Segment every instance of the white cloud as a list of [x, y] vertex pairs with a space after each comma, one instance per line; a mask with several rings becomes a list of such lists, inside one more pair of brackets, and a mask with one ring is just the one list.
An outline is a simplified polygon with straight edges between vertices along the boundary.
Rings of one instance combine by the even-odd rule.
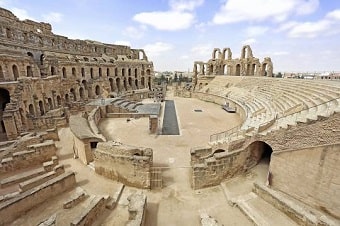
[[340, 20], [340, 9], [339, 9], [332, 11], [327, 14], [326, 17], [327, 19], [336, 20]]
[[200, 6], [204, 3], [204, 0], [170, 0], [169, 4], [172, 10], [177, 11], [184, 11], [186, 10], [191, 11]]
[[168, 11], [163, 12], [159, 11], [160, 12], [145, 12], [137, 14], [133, 17], [133, 20], [143, 24], [149, 25], [159, 30], [165, 30], [172, 31], [186, 29], [190, 27], [194, 22], [194, 16], [193, 14], [188, 12]]
[[265, 34], [269, 29], [268, 27], [262, 26], [253, 26], [246, 28], [246, 30], [245, 31], [247, 36], [250, 37], [259, 36]]
[[51, 23], [58, 23], [62, 21], [62, 19], [63, 15], [61, 13], [55, 12], [51, 12], [47, 14], [43, 14], [42, 17], [44, 21]]
[[241, 43], [244, 45], [250, 45], [256, 43], [256, 39], [252, 38], [245, 40]]
[[143, 47], [147, 55], [147, 56], [151, 57], [155, 57], [160, 55], [161, 54], [170, 50], [174, 48], [173, 47], [171, 44], [162, 42], [155, 42], [157, 43], [148, 44]]
[[134, 39], [139, 39], [143, 37], [146, 30], [147, 30], [146, 26], [142, 25], [138, 27], [130, 26], [124, 29], [123, 32], [124, 35]]
[[192, 55], [193, 54], [196, 58], [196, 56], [200, 56], [207, 57], [212, 53], [213, 49], [212, 45], [210, 44], [201, 44], [196, 46], [195, 46], [191, 48]]
[[287, 55], [290, 53], [286, 51], [275, 51], [277, 52], [273, 52], [272, 55], [277, 56]]
[[26, 10], [17, 8], [12, 8], [11, 10], [13, 14], [19, 18], [21, 20], [29, 19], [30, 20], [36, 20], [33, 17], [29, 16]]
[[313, 22], [308, 22], [298, 23], [289, 30], [288, 35], [291, 37], [301, 37], [312, 38], [317, 36], [321, 34], [325, 34], [331, 27], [331, 25], [330, 21], [324, 20], [319, 20], [321, 21]]
[[131, 46], [131, 43], [129, 41], [119, 40], [117, 42], [116, 40], [113, 44], [117, 45], [130, 46]]
[[171, 10], [164, 11], [142, 12], [137, 14], [133, 16], [133, 20], [138, 22], [142, 24], [148, 25], [154, 27], [155, 29], [162, 30], [173, 31], [186, 29], [190, 27], [194, 24], [195, 20], [195, 15], [193, 11], [196, 8], [200, 6], [204, 3], [204, 0], [170, 0], [169, 5]]
[[181, 59], [185, 60], [191, 58], [187, 55], [183, 55], [179, 57], [181, 58], [179, 59]]
[[223, 4], [218, 12], [214, 16], [213, 21], [215, 24], [219, 24], [234, 23], [244, 21], [261, 21], [270, 19], [278, 22], [283, 21], [287, 19], [289, 15], [294, 14], [308, 14], [314, 12], [317, 8], [319, 4], [318, 0], [284, 0], [286, 1], [278, 0], [250, 0], [228, 0]]

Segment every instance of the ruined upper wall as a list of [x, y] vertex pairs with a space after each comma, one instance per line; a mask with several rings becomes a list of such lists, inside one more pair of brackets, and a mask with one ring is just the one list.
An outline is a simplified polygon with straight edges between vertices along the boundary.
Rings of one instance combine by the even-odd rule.
[[73, 40], [63, 36], [54, 34], [52, 31], [52, 26], [47, 23], [28, 20], [21, 21], [11, 12], [0, 7], [0, 43], [4, 46], [12, 46], [16, 48], [25, 48], [38, 49], [44, 51], [59, 52], [71, 54], [85, 55], [100, 56], [104, 54], [111, 57], [116, 57], [119, 55], [125, 55], [129, 59], [148, 60], [144, 50], [140, 49], [132, 49], [128, 46], [108, 44], [89, 40]]

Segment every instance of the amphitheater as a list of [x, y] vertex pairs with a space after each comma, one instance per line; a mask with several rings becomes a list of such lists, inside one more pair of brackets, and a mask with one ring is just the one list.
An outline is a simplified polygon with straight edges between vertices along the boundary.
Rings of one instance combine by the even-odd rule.
[[51, 25], [27, 20], [21, 21], [8, 10], [0, 8], [0, 121], [0, 225], [241, 225], [340, 225], [340, 83], [336, 81], [273, 78], [273, 63], [268, 56], [262, 62], [254, 57], [250, 46], [242, 46], [240, 58], [233, 58], [230, 48], [213, 49], [211, 58], [207, 62], [195, 61], [192, 86], [157, 86], [153, 85], [154, 67], [143, 50], [86, 40], [73, 40], [53, 33]]

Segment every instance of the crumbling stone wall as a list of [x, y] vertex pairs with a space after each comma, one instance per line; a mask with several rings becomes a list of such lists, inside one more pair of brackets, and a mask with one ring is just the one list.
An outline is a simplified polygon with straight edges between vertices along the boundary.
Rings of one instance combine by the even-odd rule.
[[106, 97], [112, 92], [120, 95], [130, 91], [141, 89], [152, 90], [153, 68], [153, 63], [149, 61], [143, 49], [132, 49], [128, 46], [115, 45], [86, 40], [72, 40], [60, 35], [53, 34], [51, 25], [46, 23], [40, 23], [28, 20], [21, 21], [13, 15], [10, 11], [0, 8], [0, 49], [1, 53], [0, 60], [0, 91], [9, 92], [9, 97], [1, 119], [4, 123], [5, 131], [8, 139], [15, 139], [21, 132], [54, 126], [60, 123], [59, 119], [67, 116], [67, 112], [63, 112], [58, 116], [48, 116], [48, 112], [59, 108], [68, 107], [71, 112], [77, 112], [83, 109], [85, 101], [101, 97]]
[[[222, 51], [218, 48], [214, 48], [212, 54], [212, 58], [205, 62], [199, 61], [195, 61], [193, 71], [194, 72], [193, 79], [193, 83], [199, 90], [206, 82], [206, 77], [211, 78], [211, 76], [219, 75], [240, 76], [264, 76], [273, 77], [273, 64], [270, 57], [265, 57], [262, 64], [257, 57], [256, 59], [253, 55], [251, 47], [248, 45], [244, 45], [241, 50], [241, 54], [240, 58], [232, 58], [232, 53], [230, 48], [224, 48]], [[200, 83], [199, 87], [196, 86]]]
[[152, 149], [146, 148], [135, 147], [118, 143], [111, 141], [107, 142], [101, 142], [97, 144], [97, 148], [93, 151], [94, 157], [95, 172], [99, 174], [111, 179], [119, 181], [127, 185], [142, 188], [150, 188], [150, 177], [151, 169], [153, 162], [153, 156]]
[[[192, 187], [196, 189], [219, 184], [222, 180], [230, 178], [238, 174], [242, 174], [249, 168], [254, 166], [254, 160], [252, 155], [251, 144], [258, 141], [268, 144], [272, 148], [274, 157], [276, 152], [288, 150], [297, 150], [304, 149], [308, 150], [312, 147], [323, 145], [331, 145], [339, 142], [340, 132], [340, 126], [339, 122], [340, 118], [340, 113], [336, 113], [327, 118], [321, 117], [317, 120], [299, 124], [295, 126], [291, 126], [287, 129], [283, 129], [272, 132], [266, 135], [262, 135], [258, 134], [229, 143], [220, 144], [218, 147], [210, 148], [212, 147], [193, 148], [191, 152], [192, 178]], [[318, 164], [314, 164], [315, 170], [322, 170]], [[283, 164], [274, 167], [285, 167]], [[291, 189], [295, 189], [292, 185]], [[271, 163], [271, 168], [273, 163]]]

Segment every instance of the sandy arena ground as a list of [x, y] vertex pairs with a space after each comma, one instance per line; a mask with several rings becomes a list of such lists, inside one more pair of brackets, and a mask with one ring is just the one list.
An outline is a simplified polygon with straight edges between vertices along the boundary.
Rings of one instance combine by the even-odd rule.
[[[198, 190], [192, 190], [190, 184], [190, 148], [196, 146], [205, 146], [209, 140], [209, 135], [229, 129], [241, 123], [239, 115], [226, 113], [219, 105], [192, 99], [173, 97], [170, 92], [167, 99], [174, 99], [180, 128], [180, 135], [176, 136], [149, 135], [147, 118], [133, 119], [129, 122], [125, 119], [103, 119], [100, 123], [99, 127], [104, 136], [110, 139], [135, 146], [152, 147], [154, 156], [154, 165], [162, 167], [163, 188], [158, 190], [141, 190], [129, 187], [125, 188], [119, 204], [114, 211], [106, 211], [96, 225], [125, 225], [128, 218], [127, 203], [127, 195], [136, 192], [144, 192], [147, 196], [146, 226], [195, 226], [200, 225], [200, 213], [206, 213], [216, 219], [222, 225], [238, 225], [242, 226], [253, 225], [237, 208], [229, 205], [221, 186]], [[113, 195], [118, 189], [119, 183], [105, 178], [96, 174], [89, 166], [85, 166], [78, 160], [73, 158], [73, 142], [69, 128], [64, 128], [59, 131], [60, 140], [57, 144], [61, 164], [65, 164], [65, 169], [76, 172], [77, 185], [81, 187], [91, 195]], [[57, 225], [68, 225], [90, 201], [86, 200], [71, 211], [65, 211], [62, 207], [62, 203], [75, 191], [72, 190], [49, 200], [26, 214], [12, 224], [15, 225], [35, 225], [57, 212]], [[251, 182], [243, 183], [250, 175], [232, 181], [231, 190], [248, 190], [251, 186]], [[252, 172], [250, 182], [256, 178], [264, 180], [263, 176], [258, 177], [257, 172]], [[266, 166], [260, 166], [258, 173], [266, 175]], [[194, 112], [198, 108], [203, 112]]]

